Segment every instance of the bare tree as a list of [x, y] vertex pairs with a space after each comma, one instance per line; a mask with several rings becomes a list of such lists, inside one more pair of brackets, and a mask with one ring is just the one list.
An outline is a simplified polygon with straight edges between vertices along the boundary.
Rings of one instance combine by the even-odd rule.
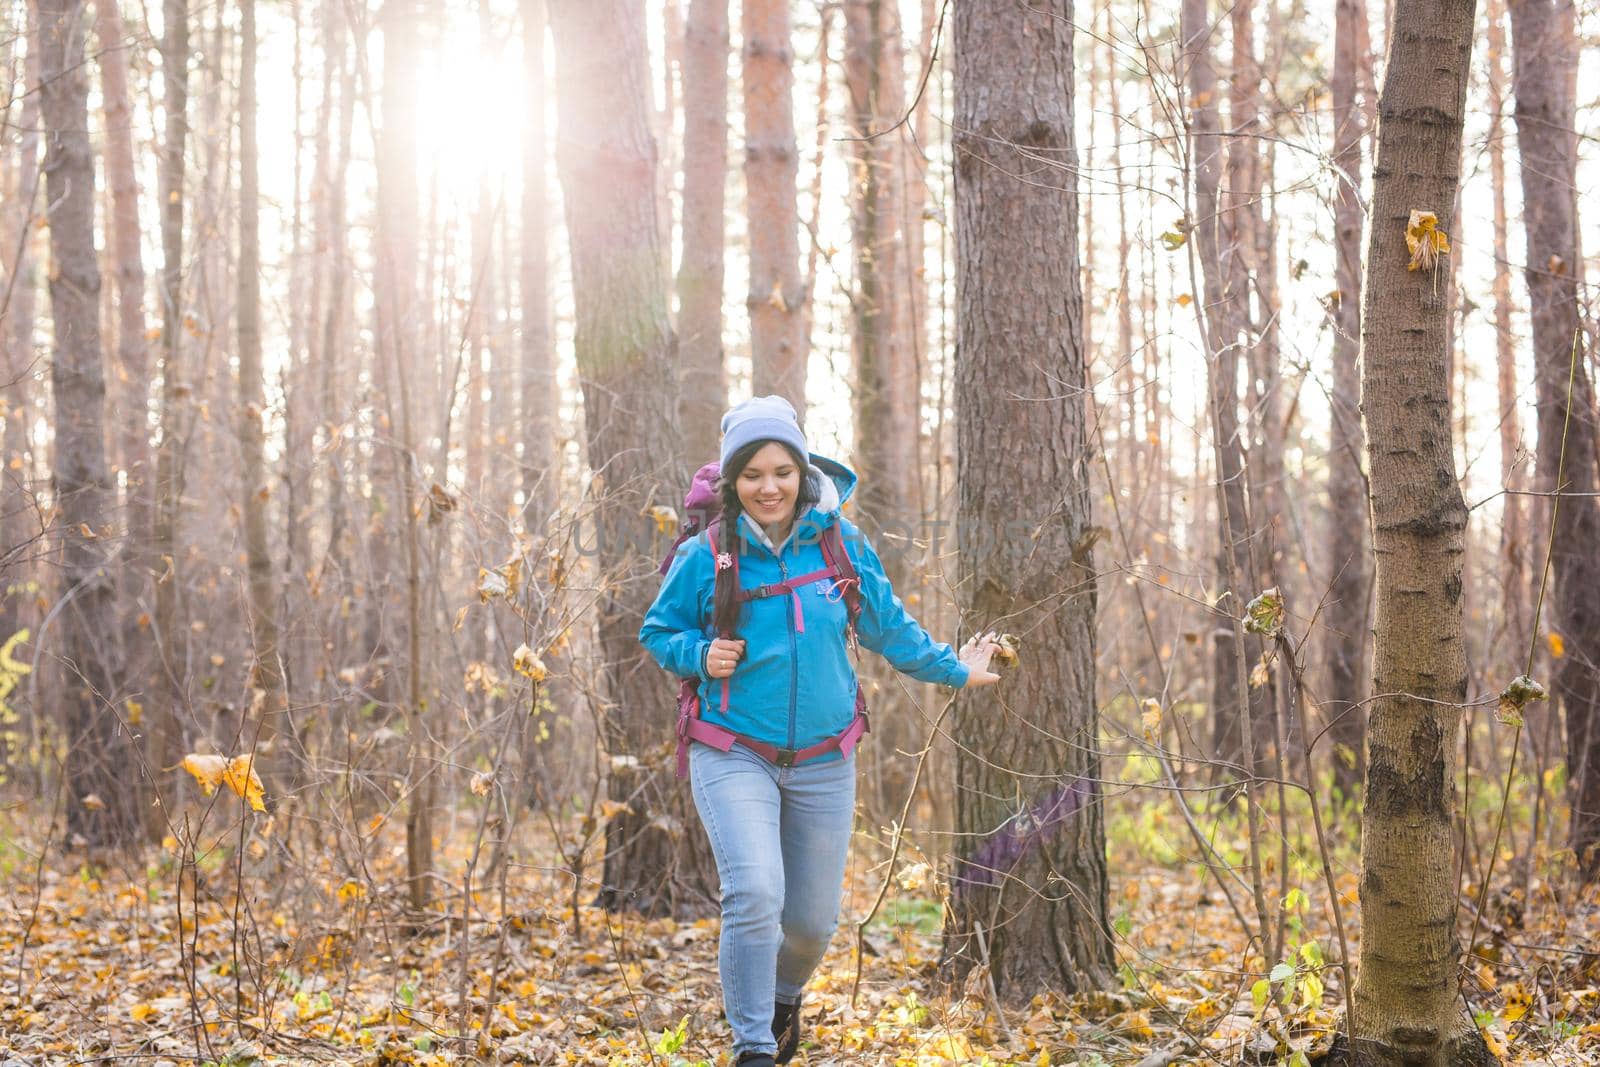
[[682, 252], [676, 282], [677, 292], [681, 398], [680, 417], [687, 457], [714, 457], [718, 452], [719, 420], [727, 399], [722, 342], [722, 306], [724, 283], [725, 188], [727, 179], [727, 107], [729, 45], [728, 0], [690, 0], [684, 31], [683, 96], [684, 127]]
[[[1476, 8], [1472, 0], [1394, 0], [1390, 55], [1380, 97], [1362, 321], [1362, 408], [1366, 420], [1375, 557], [1375, 652], [1362, 828], [1361, 941], [1351, 1033], [1359, 1063], [1463, 1067], [1496, 1063], [1459, 1000], [1460, 947], [1455, 929], [1456, 887], [1450, 812], [1456, 798], [1456, 741], [1468, 685], [1462, 629], [1462, 561], [1467, 513], [1458, 484], [1453, 453], [1447, 347], [1449, 254], [1431, 234], [1448, 226], [1456, 196], [1465, 98]], [[1402, 49], [1427, 48], [1427, 70], [1398, 60]]]
[[94, 243], [94, 164], [89, 145], [85, 56], [85, 5], [82, 0], [44, 0], [39, 4], [40, 90], [45, 143], [44, 168], [52, 260], [49, 287], [55, 343], [52, 364], [55, 440], [53, 469], [64, 585], [59, 651], [66, 675], [63, 699], [68, 788], [67, 828], [90, 843], [126, 843], [136, 839], [140, 825], [142, 783], [130, 732], [118, 722], [122, 664], [120, 638], [103, 621], [117, 618], [117, 598], [111, 558], [116, 543], [111, 526], [115, 492], [104, 446], [105, 382], [98, 309], [101, 281]]
[[558, 166], [570, 239], [576, 319], [575, 342], [590, 466], [596, 473], [598, 564], [606, 579], [596, 612], [606, 697], [599, 724], [609, 761], [608, 796], [624, 807], [608, 820], [601, 904], [653, 914], [704, 910], [713, 898], [705, 835], [691, 832], [684, 790], [675, 790], [669, 768], [670, 717], [659, 714], [672, 700], [664, 675], [649, 667], [636, 634], [659, 583], [653, 558], [638, 548], [640, 532], [653, 528], [645, 513], [652, 504], [672, 505], [688, 479], [678, 436], [674, 338], [668, 322], [665, 280], [656, 247], [655, 146], [650, 135], [644, 17], [640, 0], [553, 0], [550, 21], [557, 60]]
[[746, 143], [745, 164], [750, 264], [750, 287], [747, 303], [751, 319], [754, 390], [756, 395], [781, 394], [804, 416], [807, 353], [804, 347], [804, 306], [807, 296], [799, 271], [797, 190], [798, 152], [793, 113], [793, 59], [788, 0], [742, 0], [743, 74]]
[[241, 64], [239, 82], [239, 260], [237, 272], [238, 403], [237, 428], [241, 458], [241, 507], [248, 572], [248, 601], [253, 657], [250, 683], [259, 692], [255, 738], [258, 745], [270, 747], [284, 709], [284, 682], [280, 659], [277, 593], [268, 527], [269, 488], [263, 426], [266, 404], [262, 365], [260, 272], [259, 191], [257, 129], [255, 0], [240, 0]]
[[1583, 261], [1579, 246], [1575, 93], [1579, 56], [1572, 0], [1509, 0], [1513, 43], [1513, 75], [1527, 253], [1524, 273], [1529, 293], [1538, 406], [1538, 469], [1544, 488], [1562, 494], [1552, 502], [1550, 598], [1552, 629], [1564, 639], [1564, 655], [1557, 661], [1554, 690], [1566, 714], [1572, 805], [1571, 841], [1586, 880], [1600, 877], [1600, 601], [1593, 593], [1600, 585], [1600, 563], [1593, 550], [1600, 538], [1600, 472], [1597, 468], [1595, 398], [1580, 323], [1579, 295]]
[[1247, 687], [1245, 661], [1251, 652], [1259, 656], [1259, 642], [1252, 639], [1244, 648], [1242, 628], [1237, 624], [1254, 578], [1243, 447], [1238, 414], [1238, 375], [1243, 326], [1241, 306], [1247, 306], [1247, 276], [1242, 269], [1241, 239], [1235, 226], [1239, 216], [1222, 201], [1221, 183], [1227, 160], [1218, 114], [1219, 84], [1211, 56], [1213, 27], [1207, 0], [1183, 0], [1181, 24], [1188, 95], [1192, 107], [1188, 156], [1194, 190], [1192, 231], [1201, 269], [1210, 414], [1214, 444], [1219, 549], [1217, 568], [1223, 615], [1216, 620], [1213, 649], [1212, 705], [1214, 753], [1219, 760], [1244, 763], [1252, 724], [1264, 716], [1262, 689]]
[[1096, 592], [1092, 551], [1086, 357], [1079, 273], [1071, 1], [1024, 8], [1003, 0], [973, 1], [954, 8], [957, 293], [959, 331], [956, 394], [963, 617], [1027, 633], [1031, 664], [984, 700], [1001, 706], [969, 709], [955, 719], [957, 855], [943, 948], [944, 972], [958, 980], [985, 964], [1002, 998], [1021, 1004], [1043, 989], [1078, 991], [1103, 987], [1112, 978], [1094, 669]]
[[1328, 558], [1331, 572], [1323, 615], [1327, 635], [1324, 647], [1328, 689], [1323, 705], [1335, 751], [1332, 764], [1335, 781], [1348, 796], [1363, 780], [1366, 656], [1370, 593], [1367, 493], [1361, 462], [1362, 441], [1358, 360], [1360, 337], [1361, 238], [1364, 215], [1360, 196], [1363, 180], [1362, 145], [1366, 132], [1357, 100], [1357, 80], [1366, 15], [1365, 0], [1338, 0], [1336, 7], [1332, 95], [1336, 292], [1331, 301], [1334, 330], [1330, 402]]

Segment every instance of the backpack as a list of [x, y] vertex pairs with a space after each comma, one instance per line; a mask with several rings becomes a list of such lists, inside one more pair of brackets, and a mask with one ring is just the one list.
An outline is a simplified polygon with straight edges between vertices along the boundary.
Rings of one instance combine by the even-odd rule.
[[[726, 554], [718, 549], [718, 539], [723, 532], [720, 498], [715, 486], [720, 474], [720, 463], [712, 462], [699, 467], [684, 498], [684, 518], [678, 535], [662, 562], [659, 573], [665, 575], [679, 546], [704, 530], [716, 565], [715, 580], [718, 590], [732, 582], [740, 602], [780, 595], [793, 596], [797, 627], [805, 629], [798, 590], [819, 580], [832, 579], [847, 608], [847, 639], [859, 662], [856, 626], [861, 609], [859, 576], [845, 548], [838, 523], [830, 523], [822, 528], [818, 542], [827, 565], [823, 569], [749, 589], [740, 586], [738, 545]], [[854, 719], [843, 733], [802, 750], [782, 749], [726, 729], [701, 719], [697, 678], [680, 679], [677, 730], [677, 778], [687, 777], [689, 741], [697, 740], [726, 752], [737, 742], [780, 767], [789, 767], [838, 748], [846, 757], [869, 728], [864, 695], [858, 680]], [[721, 710], [727, 712], [730, 686], [727, 679], [722, 679]], [[731, 631], [718, 636], [731, 639]]]

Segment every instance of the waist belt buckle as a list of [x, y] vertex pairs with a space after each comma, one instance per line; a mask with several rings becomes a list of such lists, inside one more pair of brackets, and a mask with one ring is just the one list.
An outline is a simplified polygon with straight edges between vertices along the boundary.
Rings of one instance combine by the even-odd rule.
[[798, 750], [785, 748], [780, 748], [775, 751], [774, 765], [780, 768], [790, 768], [794, 766]]

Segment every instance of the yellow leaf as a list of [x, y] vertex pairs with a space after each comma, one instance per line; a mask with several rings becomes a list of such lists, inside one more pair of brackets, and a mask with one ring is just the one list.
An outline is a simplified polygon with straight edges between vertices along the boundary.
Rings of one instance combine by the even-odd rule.
[[347, 902], [363, 898], [366, 894], [365, 885], [353, 879], [347, 879], [337, 891], [337, 897], [340, 902]]
[[1506, 1003], [1502, 1016], [1506, 1022], [1513, 1023], [1524, 1017], [1532, 1004], [1532, 994], [1519, 982], [1510, 982], [1501, 986], [1499, 990]]
[[602, 819], [609, 820], [620, 814], [631, 810], [628, 803], [607, 799], [601, 801], [599, 805], [599, 814]]
[[1547, 634], [1547, 643], [1550, 653], [1553, 658], [1562, 658], [1564, 655], [1564, 640], [1561, 634], [1553, 631]]
[[204, 795], [209, 796], [213, 794], [228, 770], [228, 762], [225, 757], [218, 755], [204, 755], [192, 753], [186, 755], [180, 766], [192, 774], [197, 781]]
[[129, 725], [136, 726], [141, 725], [144, 710], [141, 704], [137, 701], [130, 699], [126, 700], [127, 718]]
[[1266, 660], [1264, 657], [1253, 666], [1249, 676], [1249, 684], [1251, 688], [1262, 688], [1268, 683], [1270, 676]]
[[134, 1021], [142, 1023], [159, 1014], [158, 1009], [148, 1003], [139, 1003], [129, 1008], [129, 1014]]
[[1192, 303], [1193, 299], [1191, 294], [1185, 293], [1176, 296], [1176, 303], [1181, 307], [1187, 307]]
[[1010, 668], [1015, 668], [1020, 662], [1018, 653], [1019, 639], [1014, 635], [1007, 633], [1001, 633], [996, 641], [999, 647], [994, 654], [994, 662], [1001, 667]]
[[1406, 243], [1411, 255], [1407, 270], [1434, 269], [1440, 253], [1448, 252], [1450, 247], [1447, 234], [1438, 228], [1439, 220], [1435, 212], [1413, 209], [1410, 213], [1406, 231]]
[[245, 799], [253, 810], [265, 813], [264, 796], [264, 786], [253, 766], [253, 755], [246, 754], [236, 757], [228, 763], [224, 777], [226, 784], [239, 796]]
[[1143, 734], [1146, 741], [1154, 742], [1158, 738], [1162, 716], [1162, 708], [1160, 702], [1153, 698], [1148, 698], [1143, 701], [1141, 715]]
[[643, 513], [646, 517], [652, 518], [656, 524], [657, 532], [664, 534], [672, 532], [679, 525], [679, 519], [675, 510], [669, 506], [661, 505], [655, 505], [646, 509]]
[[536, 682], [544, 680], [547, 675], [547, 670], [540, 657], [524, 642], [514, 651], [513, 664], [514, 670]]

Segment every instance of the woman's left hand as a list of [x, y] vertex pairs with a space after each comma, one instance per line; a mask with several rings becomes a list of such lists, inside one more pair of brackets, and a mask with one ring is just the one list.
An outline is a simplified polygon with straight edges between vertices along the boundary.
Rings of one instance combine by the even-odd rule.
[[973, 635], [961, 648], [958, 653], [958, 659], [969, 667], [969, 673], [965, 688], [972, 688], [994, 684], [1000, 680], [1000, 675], [989, 670], [989, 665], [994, 654], [1000, 648], [995, 631], [990, 631], [986, 633]]

